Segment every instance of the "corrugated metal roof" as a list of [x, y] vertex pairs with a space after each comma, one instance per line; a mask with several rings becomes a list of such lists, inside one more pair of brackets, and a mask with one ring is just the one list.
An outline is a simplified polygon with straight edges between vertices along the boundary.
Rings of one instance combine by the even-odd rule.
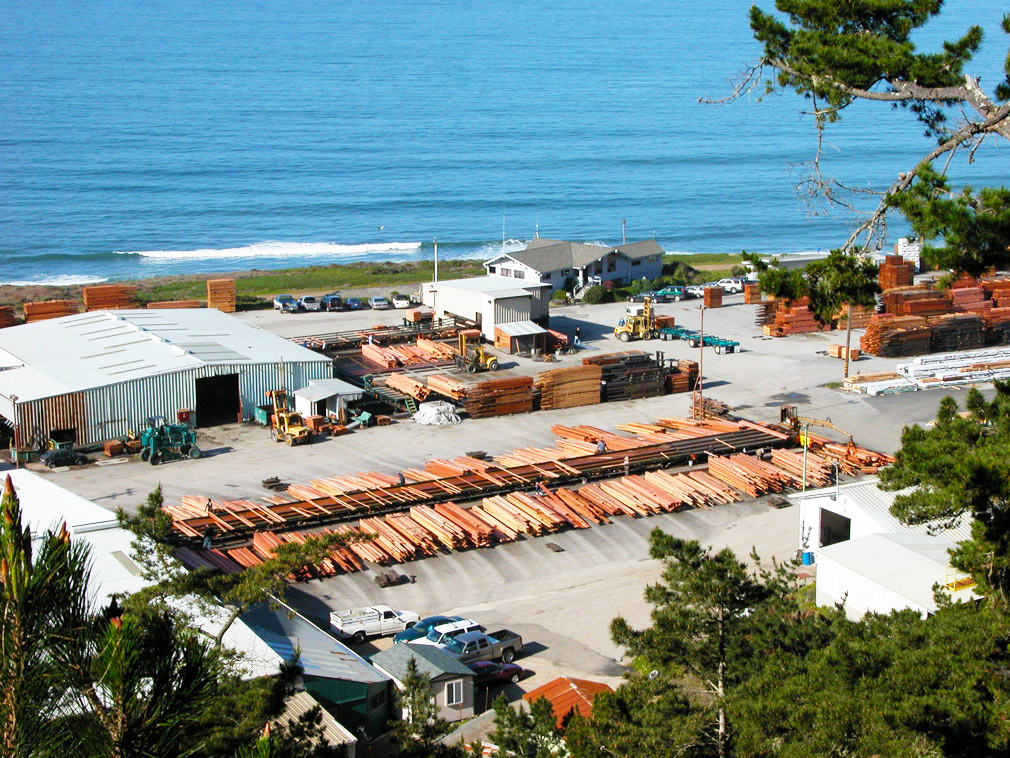
[[818, 562], [827, 558], [896, 593], [923, 608], [936, 610], [932, 586], [938, 571], [945, 571], [950, 564], [949, 551], [957, 546], [948, 538], [921, 534], [873, 534], [819, 549]]
[[[283, 725], [297, 722], [299, 718], [317, 706], [320, 708], [322, 718], [320, 724], [322, 731], [322, 737], [331, 745], [349, 745], [357, 742], [356, 737], [338, 722], [333, 717], [328, 711], [322, 708], [318, 702], [309, 692], [299, 691], [290, 696], [285, 700], [283, 713], [272, 723]], [[318, 745], [321, 741], [312, 736], [309, 741], [314, 746]]]
[[291, 659], [296, 648], [300, 649], [299, 661], [307, 675], [365, 683], [375, 683], [386, 681], [387, 677], [335, 638], [283, 603], [274, 611], [264, 604], [240, 617], [272, 650], [285, 660]]
[[970, 518], [963, 517], [960, 523], [950, 529], [942, 530], [932, 530], [929, 525], [908, 525], [903, 523], [890, 512], [896, 497], [911, 492], [912, 488], [895, 491], [884, 491], [878, 485], [879, 479], [874, 477], [858, 482], [799, 493], [789, 496], [793, 501], [802, 502], [809, 499], [830, 498], [837, 494], [853, 507], [863, 512], [877, 524], [881, 533], [908, 533], [927, 534], [934, 533], [957, 542], [971, 539]]
[[345, 381], [335, 378], [330, 379], [312, 380], [307, 386], [294, 391], [294, 395], [313, 402], [323, 400], [336, 395], [352, 400], [359, 399], [363, 394], [362, 389]]
[[447, 675], [452, 675], [474, 677], [473, 672], [454, 657], [433, 646], [427, 645], [395, 644], [389, 648], [370, 657], [372, 662], [386, 671], [400, 681], [406, 676], [408, 663], [413, 658], [419, 672], [427, 674], [431, 678]]
[[0, 352], [6, 365], [17, 359], [24, 367], [0, 371], [0, 395], [15, 395], [22, 402], [105, 386], [129, 380], [214, 364], [269, 363], [329, 363], [327, 358], [215, 309], [97, 311], [27, 324], [0, 330]]
[[500, 324], [495, 324], [496, 328], [511, 337], [527, 336], [545, 333], [548, 331], [531, 321], [522, 321]]
[[553, 680], [523, 695], [523, 700], [532, 703], [543, 696], [551, 702], [559, 729], [567, 715], [573, 710], [585, 718], [591, 718], [594, 698], [601, 692], [613, 692], [612, 688], [605, 684], [588, 680], [572, 678], [563, 676]]

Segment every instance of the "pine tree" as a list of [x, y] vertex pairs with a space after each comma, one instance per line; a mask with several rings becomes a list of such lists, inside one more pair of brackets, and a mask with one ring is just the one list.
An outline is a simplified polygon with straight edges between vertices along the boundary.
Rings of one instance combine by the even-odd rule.
[[440, 717], [429, 678], [418, 670], [415, 659], [411, 658], [408, 662], [407, 672], [402, 681], [402, 688], [397, 697], [402, 719], [391, 722], [392, 739], [399, 746], [398, 756], [406, 758], [462, 758], [463, 752], [460, 747], [443, 745], [440, 741], [451, 729], [449, 723]]

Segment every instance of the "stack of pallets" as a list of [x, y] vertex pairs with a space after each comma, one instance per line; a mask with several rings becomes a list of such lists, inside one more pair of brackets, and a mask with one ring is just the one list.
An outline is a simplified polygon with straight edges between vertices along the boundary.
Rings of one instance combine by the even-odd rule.
[[745, 304], [760, 304], [762, 301], [762, 295], [760, 285], [761, 284], [755, 283], [744, 284], [744, 290], [743, 292]]
[[583, 365], [556, 369], [538, 374], [535, 379], [535, 384], [540, 393], [540, 408], [546, 410], [568, 408], [601, 403], [601, 391], [602, 367], [594, 365]]
[[26, 323], [71, 315], [78, 313], [79, 307], [78, 302], [71, 300], [48, 300], [50, 301], [24, 302], [22, 306]]
[[134, 294], [138, 287], [126, 285], [96, 285], [82, 288], [85, 311], [104, 310], [129, 309], [139, 307]]
[[722, 307], [723, 291], [722, 287], [708, 287], [703, 290], [703, 300], [705, 308], [718, 308]]
[[207, 307], [216, 309], [222, 312], [231, 313], [236, 311], [236, 285], [234, 279], [210, 279], [206, 281], [207, 293]]
[[867, 326], [865, 334], [860, 338], [860, 348], [863, 352], [884, 357], [900, 357], [924, 354], [930, 351], [931, 331], [924, 318], [915, 316], [895, 316], [891, 314], [875, 314]]
[[467, 386], [463, 400], [463, 407], [471, 418], [483, 418], [529, 412], [533, 410], [533, 379], [529, 377], [506, 378], [486, 380]]
[[0, 328], [16, 325], [15, 311], [14, 306], [0, 306]]
[[196, 300], [178, 300], [176, 301], [159, 301], [147, 303], [147, 309], [182, 309], [201, 308], [203, 305], [202, 301]]
[[984, 346], [983, 318], [976, 314], [951, 314], [927, 319], [932, 331], [930, 345], [930, 352], [949, 352], [961, 350], [980, 348]]
[[906, 261], [899, 255], [888, 255], [879, 269], [878, 278], [879, 285], [883, 290], [911, 285], [914, 279], [915, 265], [913, 261]]

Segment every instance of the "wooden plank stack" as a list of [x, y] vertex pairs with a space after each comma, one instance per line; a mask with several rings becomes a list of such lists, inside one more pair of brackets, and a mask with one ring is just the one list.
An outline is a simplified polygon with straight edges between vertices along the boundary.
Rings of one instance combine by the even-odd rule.
[[602, 371], [600, 366], [592, 365], [583, 365], [556, 369], [538, 374], [534, 382], [540, 393], [540, 408], [546, 410], [568, 408], [601, 403], [601, 389]]
[[761, 288], [759, 283], [749, 283], [744, 285], [744, 290], [743, 292], [745, 304], [760, 304], [762, 301], [762, 297]]
[[79, 313], [79, 304], [73, 300], [47, 300], [49, 301], [25, 302], [22, 305], [26, 323], [62, 317]]
[[803, 298], [793, 302], [787, 307], [783, 304], [776, 310], [773, 323], [766, 325], [761, 329], [766, 336], [780, 337], [795, 334], [807, 333], [829, 329], [831, 325], [822, 325], [815, 318], [813, 312], [808, 308], [809, 298]]
[[386, 386], [396, 390], [417, 400], [422, 402], [426, 400], [432, 391], [429, 388], [415, 379], [404, 374], [396, 373], [392, 373], [387, 376], [385, 380]]
[[692, 391], [694, 390], [697, 384], [699, 374], [697, 361], [680, 359], [677, 363], [675, 372], [667, 372], [666, 384], [668, 393], [675, 394]]
[[1006, 344], [1010, 344], [1010, 307], [991, 308], [983, 315], [984, 327], [984, 341], [986, 346], [992, 346]]
[[934, 317], [927, 320], [931, 327], [930, 352], [950, 352], [959, 350], [976, 349], [984, 346], [983, 320], [979, 315], [966, 313]]
[[196, 300], [178, 300], [174, 301], [162, 301], [148, 302], [146, 306], [149, 309], [184, 309], [199, 308], [203, 307], [202, 301]]
[[582, 358], [582, 366], [594, 365], [600, 366], [602, 386], [601, 401], [606, 402], [660, 396], [666, 393], [666, 369], [656, 361], [651, 354], [640, 351], [626, 351]]
[[415, 324], [433, 320], [434, 316], [432, 311], [420, 308], [413, 308], [404, 311], [404, 319], [409, 323], [413, 323]]
[[833, 344], [828, 346], [828, 356], [836, 358], [845, 358], [847, 351], [849, 359], [854, 360], [860, 356], [860, 350], [853, 348], [848, 349], [843, 345], [839, 345]]
[[723, 289], [720, 287], [708, 287], [703, 290], [703, 300], [705, 308], [718, 308], [722, 307], [723, 293]]
[[441, 374], [431, 374], [426, 379], [426, 384], [429, 390], [445, 397], [455, 400], [462, 400], [466, 395], [467, 385], [462, 382], [447, 375]]
[[755, 325], [762, 327], [773, 324], [777, 313], [780, 307], [784, 305], [781, 301], [771, 300], [764, 302], [759, 302], [755, 315]]
[[875, 314], [867, 326], [865, 334], [860, 338], [860, 348], [863, 352], [884, 357], [902, 357], [923, 354], [929, 352], [931, 337], [931, 331], [924, 318], [915, 316], [897, 316], [890, 314]]
[[483, 418], [529, 412], [533, 410], [533, 377], [512, 377], [511, 378], [491, 379], [467, 386], [463, 400], [465, 410], [471, 418]]
[[729, 456], [710, 455], [708, 461], [708, 473], [736, 489], [756, 497], [772, 492], [780, 492], [794, 483], [791, 475], [772, 465], [764, 462], [754, 457], [743, 454]]
[[[852, 325], [852, 329], [865, 328], [874, 313], [874, 306], [865, 306], [851, 305]], [[836, 316], [838, 329], [847, 329], [848, 309], [844, 306]]]
[[85, 311], [104, 310], [129, 309], [138, 307], [135, 295], [137, 287], [128, 285], [96, 285], [82, 288]]
[[883, 264], [879, 267], [878, 280], [881, 290], [912, 285], [916, 266], [913, 261], [906, 261], [899, 255], [887, 255]]
[[14, 306], [0, 306], [0, 328], [16, 325], [15, 311]]
[[950, 312], [950, 301], [944, 292], [928, 288], [924, 285], [887, 289], [881, 295], [887, 313], [905, 316], [920, 316], [941, 315]]
[[234, 279], [210, 279], [206, 281], [207, 293], [207, 307], [216, 309], [222, 312], [229, 313], [235, 312], [236, 308], [236, 287]]
[[950, 310], [956, 312], [977, 311], [987, 307], [992, 308], [991, 301], [986, 300], [985, 290], [979, 286], [971, 286], [973, 287], [955, 288], [951, 288], [948, 292], [951, 305]]

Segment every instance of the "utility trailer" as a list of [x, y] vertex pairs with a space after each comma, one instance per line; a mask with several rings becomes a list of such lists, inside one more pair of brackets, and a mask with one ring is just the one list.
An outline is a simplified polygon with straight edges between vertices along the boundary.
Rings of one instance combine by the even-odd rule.
[[707, 334], [703, 336], [696, 331], [682, 326], [673, 326], [658, 330], [658, 336], [664, 340], [684, 339], [694, 349], [702, 344], [707, 347], [713, 347], [717, 354], [738, 352], [739, 342]]

